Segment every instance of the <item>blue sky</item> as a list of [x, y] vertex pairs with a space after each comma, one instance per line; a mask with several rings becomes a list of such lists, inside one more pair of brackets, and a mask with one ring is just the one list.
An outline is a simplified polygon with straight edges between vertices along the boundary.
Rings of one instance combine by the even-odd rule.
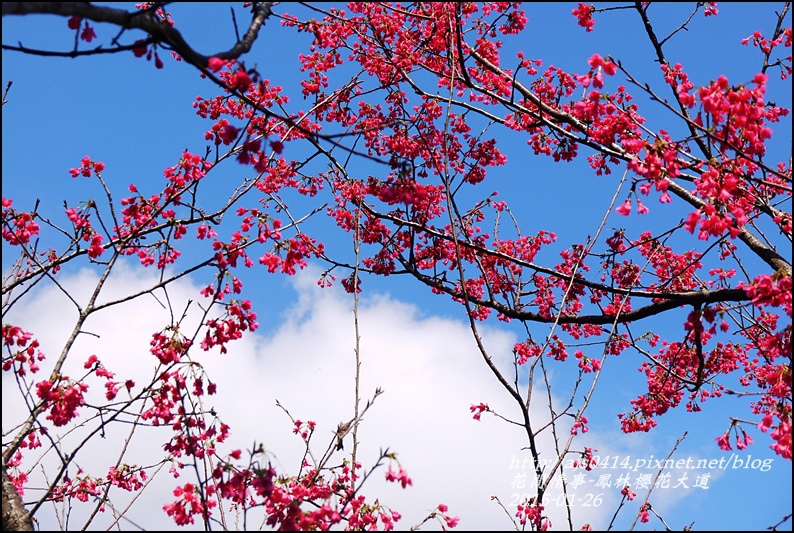
[[[442, 501], [462, 519], [461, 528], [503, 529], [511, 524], [489, 498], [494, 492], [508, 506], [521, 491], [513, 460], [523, 458], [521, 435], [497, 420], [472, 421], [467, 407], [482, 401], [509, 411], [510, 404], [474, 351], [461, 307], [418, 286], [408, 278], [365, 278], [361, 323], [365, 346], [364, 373], [372, 387], [387, 382], [383, 411], [366, 418], [363, 441], [371, 450], [394, 445], [416, 485], [403, 493], [384, 486], [382, 498], [406, 515], [406, 525]], [[217, 89], [190, 67], [163, 56], [164, 70], [129, 54], [73, 59], [36, 57], [3, 51], [3, 84], [14, 82], [3, 110], [3, 194], [24, 210], [40, 199], [40, 213], [61, 213], [63, 201], [87, 200], [102, 193], [94, 180], [72, 179], [67, 172], [85, 155], [106, 164], [105, 176], [117, 199], [132, 182], [150, 194], [161, 186], [163, 169], [176, 163], [183, 149], [203, 153], [203, 134], [212, 124], [196, 116], [191, 104], [197, 95], [212, 96]], [[352, 403], [349, 365], [352, 352], [352, 299], [336, 288], [320, 292], [314, 283], [323, 266], [318, 265], [294, 279], [256, 269], [240, 273], [259, 316], [260, 330], [236, 349], [234, 366], [207, 361], [245, 403], [244, 391], [257, 391], [265, 432], [258, 432], [234, 403], [225, 405], [229, 417], [237, 419], [243, 447], [254, 437], [272, 444], [289, 471], [289, 425], [272, 406], [274, 397], [290, 399], [299, 418], [315, 418], [328, 430], [347, 414]], [[610, 360], [588, 413], [591, 431], [581, 442], [637, 467], [637, 460], [665, 458], [685, 429], [689, 432], [673, 459], [714, 460], [722, 466], [689, 471], [690, 478], [710, 473], [710, 489], [658, 489], [651, 500], [673, 529], [695, 522], [696, 529], [763, 529], [790, 512], [791, 464], [768, 450], [769, 438], [752, 429], [756, 444], [737, 455], [719, 450], [714, 439], [728, 427], [729, 416], [751, 417], [739, 399], [708, 401], [699, 415], [677, 410], [665, 415], [651, 434], [622, 436], [616, 414], [628, 410], [629, 401], [644, 391], [637, 356], [628, 353]], [[483, 196], [496, 189], [510, 204], [528, 235], [543, 229], [558, 233], [558, 244], [539, 258], [554, 263], [559, 250], [592, 234], [607, 209], [622, 171], [597, 179], [584, 161], [563, 165], [529, 154], [522, 140], [493, 131], [507, 149], [511, 163], [492, 172], [476, 194]], [[571, 72], [585, 73], [591, 54], [612, 55], [636, 76], [663, 90], [659, 70], [634, 12], [612, 11], [597, 15], [595, 31], [587, 34], [570, 14], [575, 3], [527, 3], [528, 30], [504, 46]], [[770, 33], [782, 4], [723, 3], [717, 17], [694, 16], [689, 31], [671, 40], [667, 58], [683, 64], [695, 84], [703, 84], [723, 73], [734, 83], [748, 82], [760, 67], [760, 53], [738, 43], [757, 29]], [[284, 29], [271, 18], [245, 63], [293, 95], [289, 110], [301, 108], [297, 54], [308, 47], [308, 36]], [[182, 33], [202, 54], [227, 48], [233, 37], [228, 4], [176, 5], [169, 6]], [[74, 41], [63, 17], [4, 17], [2, 42], [46, 49], [68, 49]], [[135, 321], [144, 341], [158, 326], [145, 320], [156, 311], [143, 301], [97, 323], [113, 333], [82, 349], [136, 355], [125, 343], [134, 343], [133, 330], [113, 329]], [[50, 354], [58, 353], [60, 315], [55, 290], [41, 289], [13, 317], [47, 339]], [[651, 197], [646, 218], [610, 216], [606, 228], [663, 229], [687, 214], [683, 205], [662, 206]], [[514, 342], [524, 340], [521, 325], [490, 322], [484, 326], [491, 351], [503, 362]], [[319, 214], [303, 229], [350, 258], [351, 241]], [[604, 528], [614, 510], [614, 498], [595, 509], [586, 505], [598, 491], [580, 491], [575, 526], [587, 521]], [[679, 4], [652, 5], [650, 13], [660, 35], [679, 26], [690, 10]], [[785, 119], [770, 145], [769, 161], [788, 161], [791, 146], [790, 119]], [[669, 115], [633, 90], [653, 131], [670, 127]], [[243, 168], [232, 161], [213, 173], [219, 197], [239, 179]], [[678, 332], [686, 311], [641, 324], [641, 331]], [[118, 290], [152, 275], [131, 264], [118, 274]], [[790, 82], [771, 83], [770, 101], [791, 108]], [[573, 364], [548, 365], [562, 399]], [[151, 528], [170, 524], [151, 496], [152, 513], [137, 513]], [[177, 292], [187, 300], [210, 279], [206, 274], [181, 283]], [[77, 289], [92, 280], [90, 273], [65, 270], [64, 277]], [[771, 460], [770, 470], [736, 468], [739, 460]], [[100, 43], [116, 33], [115, 29], [96, 24]], [[275, 10], [302, 16], [298, 5], [284, 3]], [[287, 199], [298, 212], [313, 206], [298, 198]], [[631, 525], [631, 512], [624, 510], [618, 528]], [[544, 339], [546, 327], [530, 326], [534, 336]], [[3, 248], [4, 273], [14, 257]], [[283, 386], [300, 375], [301, 388]], [[244, 25], [245, 11], [235, 5], [238, 21]], [[606, 465], [598, 474], [624, 472]], [[177, 483], [162, 473], [165, 488]], [[4, 421], [8, 403], [4, 376]], [[564, 524], [555, 509], [555, 528]], [[117, 356], [119, 369], [131, 364]], [[327, 405], [326, 392], [340, 408]]]

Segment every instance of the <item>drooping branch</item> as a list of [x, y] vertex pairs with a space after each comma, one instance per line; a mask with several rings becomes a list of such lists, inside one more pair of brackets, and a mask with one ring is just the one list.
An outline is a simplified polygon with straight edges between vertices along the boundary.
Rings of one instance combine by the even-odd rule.
[[[658, 290], [647, 290], [618, 287], [596, 282], [580, 277], [574, 277], [568, 274], [521, 259], [499, 251], [487, 248], [471, 242], [459, 240], [460, 245], [480, 255], [489, 256], [498, 260], [506, 261], [531, 270], [554, 277], [567, 283], [572, 281], [581, 286], [606, 293], [630, 297], [660, 300], [678, 300], [683, 295], [686, 299], [690, 295], [703, 295], [700, 291], [681, 292]], [[429, 226], [423, 225], [388, 214], [378, 212], [367, 204], [362, 204], [362, 208], [372, 216], [378, 218], [425, 233], [436, 239], [448, 241], [455, 241], [454, 237]], [[413, 275], [414, 271], [419, 272], [415, 268], [406, 266], [406, 271]], [[701, 300], [683, 301], [681, 305], [690, 304]], [[750, 298], [744, 298], [736, 301], [742, 301]]]
[[230, 49], [206, 55], [202, 54], [190, 46], [179, 31], [166, 22], [157, 19], [149, 9], [138, 12], [133, 12], [106, 6], [96, 6], [89, 2], [3, 2], [2, 7], [2, 16], [11, 15], [49, 14], [69, 17], [75, 16], [97, 22], [114, 24], [126, 29], [139, 29], [149, 34], [154, 41], [166, 44], [188, 62], [205, 69], [211, 56], [227, 60], [236, 59], [250, 51], [258, 36], [259, 31], [271, 13], [274, 2], [254, 3], [253, 17], [245, 34]]
[[[610, 314], [590, 315], [545, 315], [506, 305], [491, 299], [487, 300], [469, 295], [465, 295], [461, 292], [444, 284], [434, 277], [423, 274], [405, 261], [402, 265], [417, 279], [427, 285], [458, 299], [467, 298], [470, 302], [482, 307], [490, 308], [509, 318], [524, 321], [546, 323], [575, 324], [592, 324], [596, 325], [609, 324], [615, 322], [615, 316]], [[620, 314], [620, 323], [628, 323], [659, 314], [672, 309], [686, 305], [693, 305], [723, 302], [738, 302], [752, 300], [745, 290], [740, 288], [714, 290], [692, 291], [671, 294], [663, 300]]]

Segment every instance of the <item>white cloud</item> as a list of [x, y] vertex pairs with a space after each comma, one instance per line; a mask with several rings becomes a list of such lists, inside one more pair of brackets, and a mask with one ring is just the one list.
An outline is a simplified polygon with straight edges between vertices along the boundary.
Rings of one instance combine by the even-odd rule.
[[[359, 460], [367, 471], [383, 447], [394, 451], [413, 480], [413, 486], [405, 490], [382, 480], [386, 469], [378, 470], [363, 491], [372, 500], [377, 499], [403, 514], [402, 529], [420, 522], [439, 502], [449, 505], [451, 515], [461, 516], [460, 529], [509, 529], [510, 520], [490, 496], [498, 496], [512, 516], [524, 490], [514, 485], [521, 473], [532, 474], [524, 461], [526, 437], [519, 427], [487, 415], [479, 422], [473, 420], [468, 406], [483, 401], [508, 418], [518, 416], [511, 400], [488, 370], [474, 344], [467, 322], [423, 315], [417, 307], [388, 296], [364, 294], [360, 306], [362, 406], [378, 386], [385, 390], [366, 415], [359, 431]], [[318, 289], [313, 272], [293, 278], [299, 297], [296, 302], [285, 302], [284, 321], [272, 335], [252, 334], [229, 346], [229, 354], [198, 354], [198, 359], [218, 386], [218, 394], [206, 399], [232, 428], [231, 448], [249, 449], [255, 440], [275, 455], [277, 470], [294, 474], [304, 451], [285, 413], [274, 404], [277, 399], [296, 419], [317, 421], [318, 427], [313, 441], [316, 454], [322, 455], [338, 422], [351, 418], [353, 410], [355, 336], [351, 296], [337, 289]], [[139, 384], [151, 376], [153, 359], [148, 344], [151, 335], [169, 322], [169, 314], [152, 296], [145, 296], [93, 316], [83, 329], [102, 336], [81, 335], [66, 373], [82, 375], [82, 363], [93, 352], [120, 378], [133, 377]], [[54, 360], [71, 328], [74, 311], [55, 288], [39, 291], [9, 317], [38, 336], [50, 360]], [[145, 528], [170, 528], [173, 524], [160, 509], [176, 483], [164, 469], [127, 515]], [[103, 468], [116, 459], [126, 426], [121, 426], [95, 442], [76, 461], [89, 472], [92, 465]], [[125, 462], [150, 465], [161, 455], [162, 433], [151, 429], [140, 431]], [[116, 298], [153, 280], [149, 272], [119, 268], [99, 300]], [[482, 327], [485, 344], [496, 363], [504, 368], [516, 338], [510, 333]], [[169, 299], [179, 317], [186, 301], [197, 297], [198, 287], [183, 279], [169, 288]], [[96, 276], [86, 271], [60, 281], [84, 299], [95, 282]], [[608, 494], [601, 508], [575, 509], [589, 512], [585, 519], [573, 518], [576, 529], [585, 520], [596, 526], [614, 506], [614, 499]], [[3, 377], [3, 427], [18, 407], [8, 375]], [[555, 527], [566, 527], [562, 506], [554, 505], [556, 495], [552, 490], [546, 502]], [[543, 458], [554, 456], [548, 439], [543, 440]], [[56, 527], [51, 518], [40, 517], [42, 527]], [[545, 412], [539, 408], [533, 419], [542, 420]], [[349, 435], [345, 441], [347, 453], [352, 449]]]

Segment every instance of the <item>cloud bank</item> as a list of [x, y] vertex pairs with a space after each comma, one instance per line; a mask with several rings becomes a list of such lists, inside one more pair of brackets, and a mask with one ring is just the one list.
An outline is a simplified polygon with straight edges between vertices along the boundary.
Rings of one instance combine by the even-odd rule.
[[[475, 422], [468, 407], [482, 401], [506, 417], [516, 419], [518, 410], [487, 368], [477, 350], [467, 321], [425, 315], [415, 306], [385, 294], [362, 295], [359, 312], [362, 405], [379, 387], [384, 391], [365, 416], [358, 433], [359, 459], [366, 472], [384, 448], [394, 452], [414, 482], [407, 490], [383, 480], [385, 469], [378, 470], [364, 487], [369, 501], [378, 500], [403, 514], [398, 530], [420, 523], [440, 502], [449, 506], [449, 514], [461, 517], [460, 529], [500, 530], [513, 527], [507, 512], [492, 497], [497, 497], [512, 516], [525, 493], [531, 493], [525, 438], [519, 427], [487, 415]], [[353, 415], [355, 359], [355, 334], [352, 296], [334, 288], [319, 289], [314, 271], [293, 278], [298, 297], [290, 302], [255, 301], [255, 305], [283, 306], [282, 321], [264, 333], [257, 332], [229, 345], [229, 354], [195, 352], [195, 357], [218, 387], [218, 394], [204, 399], [232, 429], [231, 439], [218, 448], [221, 453], [235, 449], [250, 450], [254, 442], [264, 444], [280, 473], [296, 473], [304, 451], [303, 442], [292, 433], [292, 422], [276, 404], [277, 399], [296, 419], [317, 421], [313, 446], [318, 457], [324, 452], [338, 423]], [[64, 372], [73, 376], [83, 375], [82, 363], [93, 353], [122, 380], [131, 377], [141, 384], [151, 377], [155, 357], [148, 352], [150, 336], [171, 321], [166, 302], [173, 304], [175, 315], [180, 316], [185, 302], [197, 297], [199, 287], [185, 279], [170, 285], [167, 298], [147, 296], [109, 308], [88, 320]], [[54, 360], [73, 327], [74, 309], [59, 290], [52, 286], [37, 292], [6, 319], [36, 333], [49, 360]], [[189, 474], [176, 481], [163, 469], [125, 515], [134, 522], [120, 521], [121, 528], [173, 528], [173, 524], [161, 509], [175, 485], [194, 480]], [[129, 429], [122, 426], [93, 441], [80, 455], [75, 463], [93, 475], [102, 476], [118, 456], [121, 441]], [[124, 462], [146, 465], [161, 459], [165, 427], [137, 431]], [[117, 270], [99, 301], [112, 300], [155, 281], [150, 273], [124, 267]], [[510, 353], [516, 339], [512, 333], [484, 327], [480, 331], [494, 362], [510, 376]], [[59, 280], [80, 302], [96, 284], [96, 274], [84, 271]], [[573, 518], [576, 529], [585, 521], [597, 526], [615, 506], [614, 491], [607, 491], [602, 505]], [[18, 395], [8, 376], [3, 376], [4, 434], [19, 408]], [[555, 527], [568, 528], [563, 505], [555, 505], [555, 490], [547, 495], [547, 508]], [[48, 509], [39, 518], [42, 529], [62, 527]], [[549, 441], [544, 440], [542, 457], [556, 457]], [[115, 520], [110, 509], [91, 529]], [[82, 513], [76, 507], [68, 523], [75, 528]], [[532, 420], [546, 419], [544, 410], [537, 411]], [[230, 528], [242, 527], [228, 514]], [[437, 530], [438, 524], [430, 521], [424, 528]], [[345, 451], [353, 449], [348, 435]]]

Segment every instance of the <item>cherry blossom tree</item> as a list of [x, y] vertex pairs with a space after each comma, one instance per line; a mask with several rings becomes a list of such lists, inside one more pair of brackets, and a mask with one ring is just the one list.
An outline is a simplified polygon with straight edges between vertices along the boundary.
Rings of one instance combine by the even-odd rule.
[[[257, 330], [257, 308], [245, 289], [245, 271], [293, 274], [311, 264], [321, 266], [320, 286], [343, 285], [355, 310], [367, 281], [377, 277], [411, 279], [415, 287], [458, 303], [482, 359], [482, 372], [500, 385], [514, 408], [509, 414], [490, 407], [487, 399], [471, 398], [470, 413], [475, 420], [492, 415], [520, 428], [536, 480], [535, 493], [509, 513], [516, 529], [586, 528], [568, 511], [565, 523], [551, 523], [546, 496], [564, 468], [591, 470], [599, 459], [580, 439], [588, 430], [591, 398], [616, 357], [637, 361], [643, 393], [614, 412], [624, 433], [653, 432], [660, 418], [673, 409], [695, 412], [728, 396], [746, 399], [711, 444], [723, 450], [768, 446], [782, 459], [791, 460], [791, 157], [772, 141], [791, 147], [789, 110], [769, 98], [790, 90], [792, 36], [788, 1], [763, 14], [763, 27], [748, 27], [744, 42], [716, 42], [722, 53], [753, 48], [758, 65], [736, 78], [716, 72], [693, 72], [674, 52], [698, 20], [720, 16], [716, 2], [697, 2], [674, 29], [660, 30], [653, 17], [663, 7], [642, 2], [606, 7], [572, 4], [569, 17], [583, 33], [598, 32], [598, 20], [629, 11], [652, 52], [645, 60], [659, 69], [653, 77], [638, 74], [619, 56], [584, 50], [578, 70], [561, 69], [517, 45], [527, 30], [528, 6], [520, 3], [353, 3], [343, 6], [248, 2], [242, 10], [247, 26], [224, 51], [201, 51], [201, 42], [187, 42], [166, 3], [143, 3], [131, 11], [88, 3], [4, 2], [4, 25], [20, 16], [59, 15], [70, 47], [44, 50], [27, 43], [3, 43], [3, 53], [62, 56], [89, 70], [96, 55], [119, 54], [163, 70], [191, 68], [206, 82], [193, 107], [206, 126], [164, 167], [163, 178], [118, 187], [118, 171], [92, 155], [78, 154], [63, 178], [94, 182], [96, 198], [69, 201], [59, 213], [23, 205], [3, 196], [3, 255], [19, 257], [3, 275], [3, 316], [41, 286], [58, 286], [71, 300], [77, 315], [59, 354], [42, 353], [37, 332], [3, 321], [3, 388], [14, 386], [25, 412], [3, 413], [3, 529], [28, 529], [51, 502], [91, 506], [88, 528], [98, 513], [128, 514], [114, 503], [115, 493], [141, 493], [164, 466], [179, 480], [163, 510], [176, 524], [233, 529], [232, 514], [261, 513], [265, 525], [280, 529], [399, 529], [400, 512], [366, 496], [366, 484], [375, 473], [408, 489], [410, 467], [385, 447], [374, 464], [360, 464], [358, 431], [365, 413], [376, 416], [379, 391], [356, 391], [350, 417], [327, 442], [315, 433], [315, 422], [288, 415], [306, 454], [295, 472], [279, 471], [262, 446], [235, 442], [227, 455], [217, 450], [235, 431], [211, 405], [223, 393], [201, 361], [234, 351], [234, 342]], [[148, 295], [165, 301], [173, 319], [150, 336], [150, 378], [144, 383], [116, 372], [103, 354], [85, 356], [73, 348], [92, 315]], [[537, 198], [530, 184], [498, 194], [495, 177], [522, 180], [528, 156], [552, 160], [562, 174], [580, 160], [610, 199], [584, 242], [558, 244], [554, 221], [532, 217], [533, 202], [554, 205], [565, 218], [571, 190]], [[292, 52], [304, 76], [297, 87], [276, 85], [266, 67], [255, 67], [258, 40], [273, 24], [310, 37], [309, 48]], [[160, 273], [157, 283], [109, 301], [103, 291], [113, 271], [130, 260]], [[481, 332], [489, 323], [519, 324], [524, 338], [512, 348], [510, 367], [499, 366]], [[104, 472], [74, 472], [86, 444], [125, 427]], [[163, 458], [154, 465], [127, 465], [124, 450], [142, 429], [157, 429]], [[83, 299], [59, 284], [59, 271], [90, 265], [99, 276], [93, 291]], [[191, 302], [172, 301], [169, 288], [187, 275], [204, 286]], [[439, 503], [425, 519], [445, 529], [457, 526], [456, 510]], [[566, 387], [561, 405], [551, 400], [550, 371], [568, 368]], [[46, 489], [30, 497], [29, 480], [47, 456]], [[337, 246], [304, 229], [319, 223], [352, 246]], [[641, 495], [635, 521], [648, 522], [654, 512], [651, 493]], [[553, 461], [540, 454], [540, 439], [551, 435], [555, 444]], [[219, 179], [234, 180], [221, 202], [214, 191]], [[9, 80], [2, 105], [14, 106], [14, 88]], [[638, 494], [626, 484], [620, 507]], [[524, 155], [509, 152], [513, 139], [519, 139]], [[353, 351], [360, 368], [358, 321]], [[544, 420], [529, 415], [545, 405]]]

